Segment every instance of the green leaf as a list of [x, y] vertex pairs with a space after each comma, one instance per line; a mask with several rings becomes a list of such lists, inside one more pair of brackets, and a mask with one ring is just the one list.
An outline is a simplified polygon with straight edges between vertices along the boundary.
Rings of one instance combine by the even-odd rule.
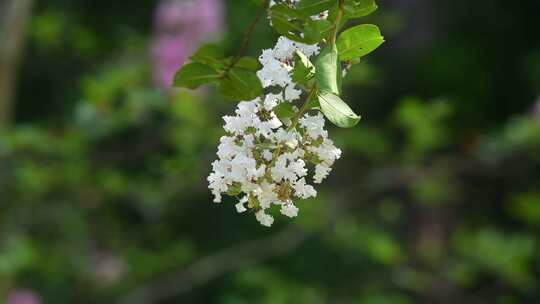
[[308, 101], [307, 109], [311, 110], [315, 110], [316, 109], [320, 110], [320, 104], [318, 100], [318, 95], [317, 98], [313, 97], [308, 100], [307, 103]]
[[384, 41], [384, 39], [380, 32], [379, 28], [374, 25], [366, 24], [364, 25], [359, 25], [346, 30], [339, 37], [337, 41], [337, 47], [341, 61], [346, 61], [365, 56], [379, 47]]
[[260, 67], [258, 60], [254, 58], [250, 57], [241, 57], [235, 65], [236, 68], [241, 68], [246, 69], [250, 71], [257, 71]]
[[334, 124], [339, 127], [344, 128], [349, 128], [354, 126], [360, 121], [360, 117], [352, 111], [352, 109], [338, 96], [334, 94], [330, 93], [323, 93], [317, 96], [320, 104], [321, 110], [328, 119]]
[[320, 54], [315, 64], [316, 72], [315, 78], [318, 85], [319, 91], [326, 93], [333, 93], [337, 95], [341, 94], [338, 81], [339, 77], [338, 73], [341, 73], [341, 68], [340, 63], [338, 59], [338, 54], [337, 49], [335, 45], [324, 48]]
[[226, 97], [235, 100], [251, 100], [261, 95], [262, 91], [262, 86], [259, 79], [255, 73], [241, 68], [234, 68], [229, 71], [221, 81], [219, 85], [219, 92]]
[[301, 42], [308, 44], [314, 44], [318, 43], [325, 38], [330, 34], [334, 27], [330, 21], [326, 20], [310, 20], [305, 26], [303, 31], [304, 35]]
[[375, 0], [346, 0], [344, 5], [345, 17], [351, 19], [356, 18], [360, 18], [368, 15], [376, 11], [378, 7]]
[[271, 14], [276, 13], [280, 15], [285, 16], [289, 19], [293, 19], [304, 20], [310, 19], [311, 16], [298, 9], [289, 6], [283, 3], [280, 3], [275, 5], [270, 8], [270, 12]]
[[221, 76], [216, 70], [209, 66], [199, 63], [195, 62], [186, 64], [176, 73], [174, 80], [173, 85], [177, 87], [183, 87], [193, 89], [198, 88], [200, 85], [213, 82], [218, 80]]
[[222, 50], [218, 45], [214, 44], [205, 44], [198, 49], [190, 58], [192, 61], [200, 63], [211, 66], [213, 68], [218, 69], [223, 67], [224, 65], [222, 61], [224, 57]]
[[292, 72], [292, 80], [297, 83], [306, 85], [305, 84], [314, 77], [316, 71], [315, 67], [307, 56], [300, 51], [298, 49], [295, 54], [295, 63], [294, 68]]
[[336, 0], [302, 0], [298, 5], [298, 10], [299, 10], [304, 14], [310, 16], [316, 15], [332, 8], [337, 2]]
[[304, 14], [302, 11], [292, 8], [282, 3], [273, 6], [270, 10], [270, 17], [274, 28], [277, 32], [291, 40], [307, 44], [316, 44], [324, 38], [324, 34], [328, 32], [329, 21], [323, 20], [312, 20], [309, 15]]
[[292, 106], [289, 102], [283, 102], [276, 106], [273, 110], [277, 117], [281, 120], [294, 117], [295, 113], [295, 112]]
[[270, 18], [272, 22], [274, 29], [279, 33], [291, 39], [297, 36], [300, 38], [303, 38], [298, 34], [303, 31], [303, 27], [302, 22], [298, 20], [298, 16], [295, 11], [295, 10], [291, 8], [284, 4], [278, 4], [273, 6], [270, 10]]

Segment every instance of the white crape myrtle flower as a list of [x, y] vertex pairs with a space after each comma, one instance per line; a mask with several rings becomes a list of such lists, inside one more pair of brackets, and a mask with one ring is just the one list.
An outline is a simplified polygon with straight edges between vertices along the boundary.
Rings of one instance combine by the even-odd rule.
[[268, 49], [264, 50], [259, 58], [262, 68], [257, 73], [257, 75], [260, 79], [263, 87], [267, 87], [275, 85], [285, 88], [285, 94], [291, 97], [284, 96], [287, 101], [298, 99], [302, 91], [295, 89], [289, 72], [293, 69], [292, 60], [296, 51], [299, 50], [307, 56], [310, 57], [319, 53], [320, 49], [318, 45], [308, 45], [292, 41], [285, 37], [280, 37], [276, 45], [273, 49]]
[[316, 165], [315, 172], [315, 174], [313, 178], [314, 179], [314, 183], [320, 184], [328, 175], [330, 173], [331, 169], [329, 166], [323, 163], [324, 164], [320, 164]]
[[235, 206], [236, 208], [238, 213], [242, 213], [246, 211], [247, 211], [245, 204], [248, 202], [247, 197], [243, 197]]
[[280, 211], [283, 215], [290, 217], [296, 217], [298, 214], [299, 209], [296, 206], [291, 203], [286, 203], [288, 204], [283, 204]]
[[306, 184], [305, 179], [306, 178], [302, 178], [296, 182], [294, 186], [294, 189], [298, 197], [305, 199], [312, 197], [316, 197], [317, 193], [313, 186]]
[[302, 93], [302, 91], [295, 88], [294, 86], [290, 85], [285, 88], [284, 93], [285, 100], [290, 101], [298, 100], [300, 97]]
[[259, 221], [261, 225], [269, 227], [273, 224], [274, 220], [275, 219], [271, 216], [267, 214], [262, 210], [260, 210], [256, 213], [256, 217], [257, 221]]
[[[296, 217], [300, 209], [292, 203], [296, 199], [306, 199], [316, 197], [317, 192], [310, 182], [319, 183], [328, 175], [334, 162], [341, 156], [341, 152], [328, 137], [328, 132], [324, 129], [325, 119], [320, 113], [313, 115], [298, 112], [298, 107], [292, 107], [297, 117], [280, 120], [274, 111], [281, 103], [292, 103], [300, 99], [302, 92], [291, 79], [291, 72], [294, 67], [294, 55], [297, 50], [309, 57], [319, 54], [320, 48], [316, 45], [307, 45], [292, 41], [281, 36], [273, 49], [263, 50], [259, 60], [263, 67], [256, 73], [265, 88], [272, 87], [272, 93], [250, 101], [243, 101], [239, 103], [234, 115], [223, 117], [226, 135], [221, 138], [217, 153], [218, 159], [212, 163], [213, 172], [208, 177], [209, 187], [216, 203], [222, 202], [223, 195], [238, 197], [236, 209], [240, 214], [250, 210], [255, 211], [255, 217], [262, 226], [272, 226], [274, 219], [268, 210], [274, 206], [279, 206], [280, 213], [288, 217]], [[292, 5], [298, 1], [287, 1]]]

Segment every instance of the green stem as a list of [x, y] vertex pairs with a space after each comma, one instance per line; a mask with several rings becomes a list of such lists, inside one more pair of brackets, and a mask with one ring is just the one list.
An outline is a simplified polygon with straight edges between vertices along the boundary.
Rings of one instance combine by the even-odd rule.
[[[308, 96], [299, 110], [293, 118], [291, 124], [287, 129], [287, 131], [290, 131], [296, 127], [299, 121], [302, 116], [308, 109], [309, 103], [312, 97], [316, 94], [317, 90], [317, 88], [315, 84], [310, 90]], [[267, 167], [267, 174], [271, 170], [280, 154], [284, 145], [282, 144], [278, 144], [278, 145], [272, 156], [272, 160], [271, 162]]]
[[298, 112], [296, 114], [293, 118], [292, 121], [291, 125], [287, 128], [287, 132], [295, 128], [303, 114], [308, 110], [308, 106], [311, 99], [316, 93], [317, 91], [317, 86], [313, 85], [310, 90], [305, 101]]
[[333, 30], [329, 38], [329, 45], [334, 45], [336, 41], [337, 36], [340, 26], [341, 21], [343, 17], [344, 11], [344, 0], [339, 0], [338, 8], [338, 12], [333, 28]]

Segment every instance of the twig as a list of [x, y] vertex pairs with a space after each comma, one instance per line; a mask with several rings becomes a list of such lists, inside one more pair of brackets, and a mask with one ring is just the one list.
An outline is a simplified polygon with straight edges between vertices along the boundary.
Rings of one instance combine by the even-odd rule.
[[313, 97], [317, 92], [317, 86], [313, 85], [308, 94], [306, 98], [306, 99], [301, 107], [298, 112], [293, 119], [291, 124], [288, 128], [287, 130], [289, 131], [295, 128], [303, 114], [308, 110], [308, 106], [310, 102]]
[[250, 39], [253, 32], [256, 26], [261, 18], [265, 13], [267, 9], [269, 4], [269, 0], [262, 0], [261, 8], [258, 13], [251, 22], [246, 30], [241, 46], [236, 55], [233, 59], [229, 65], [225, 70], [224, 75], [235, 66], [244, 54], [249, 44]]

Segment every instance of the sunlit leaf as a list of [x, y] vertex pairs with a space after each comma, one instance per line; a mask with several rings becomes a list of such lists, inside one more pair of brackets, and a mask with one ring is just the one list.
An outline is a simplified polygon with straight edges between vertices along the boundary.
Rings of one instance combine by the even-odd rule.
[[337, 47], [339, 54], [340, 60], [347, 61], [367, 55], [379, 47], [384, 41], [379, 29], [377, 26], [368, 24], [364, 25], [359, 25], [346, 30], [339, 37], [337, 41]]
[[315, 76], [320, 92], [326, 92], [333, 93], [339, 95], [340, 91], [338, 79], [338, 73], [341, 73], [341, 69], [336, 46], [330, 46], [324, 49], [319, 56], [315, 64], [316, 72], [316, 76]]
[[326, 117], [334, 124], [339, 127], [345, 128], [349, 128], [355, 126], [360, 121], [360, 117], [354, 113], [350, 107], [338, 96], [334, 94], [328, 93], [323, 93], [318, 96], [319, 101], [321, 110]]

